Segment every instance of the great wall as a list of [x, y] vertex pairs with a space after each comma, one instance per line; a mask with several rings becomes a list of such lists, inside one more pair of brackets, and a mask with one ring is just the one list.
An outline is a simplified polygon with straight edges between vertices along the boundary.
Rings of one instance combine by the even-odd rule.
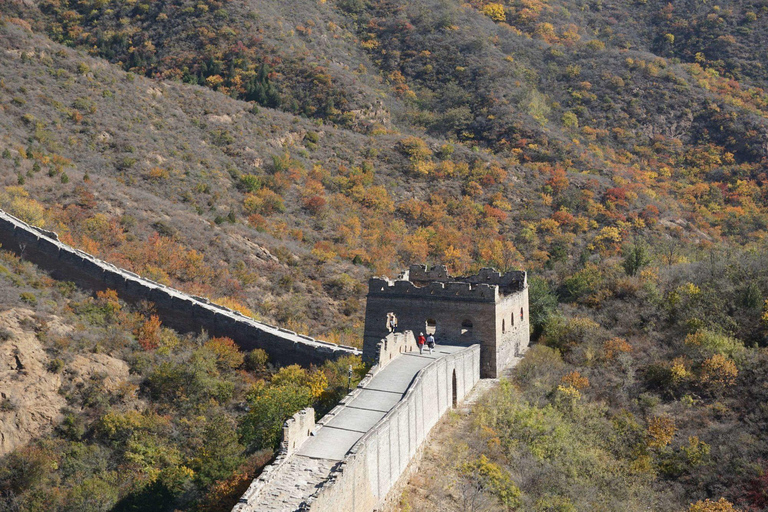
[[[313, 409], [304, 409], [285, 422], [280, 450], [275, 460], [250, 486], [232, 512], [306, 511], [323, 512], [360, 512], [381, 510], [403, 483], [420, 456], [431, 429], [446, 412], [460, 404], [481, 378], [495, 378], [528, 347], [529, 337], [527, 273], [521, 272], [500, 273], [484, 268], [475, 276], [451, 277], [445, 267], [412, 266], [395, 280], [372, 278], [369, 282], [363, 350], [332, 344], [258, 321], [199, 297], [192, 296], [119, 268], [60, 242], [55, 233], [30, 225], [0, 210], [0, 245], [48, 271], [56, 279], [71, 281], [83, 288], [96, 291], [114, 289], [124, 301], [151, 301], [164, 324], [182, 332], [206, 330], [210, 335], [231, 337], [243, 350], [262, 348], [276, 364], [316, 364], [345, 355], [360, 355], [373, 366], [358, 386], [323, 418], [316, 422]], [[420, 352], [414, 333], [433, 334], [438, 341], [434, 351]]]
[[130, 302], [148, 301], [153, 303], [157, 314], [165, 325], [181, 332], [197, 332], [204, 330], [213, 336], [226, 336], [232, 338], [243, 350], [264, 349], [269, 355], [271, 360], [279, 365], [296, 364], [307, 365], [316, 364], [345, 355], [360, 355], [356, 348], [333, 344], [258, 321], [201, 297], [192, 296], [117, 267], [59, 241], [56, 233], [32, 226], [0, 210], [0, 246], [45, 269], [56, 279], [73, 282], [83, 288], [96, 291], [110, 289], [116, 290], [121, 298]]

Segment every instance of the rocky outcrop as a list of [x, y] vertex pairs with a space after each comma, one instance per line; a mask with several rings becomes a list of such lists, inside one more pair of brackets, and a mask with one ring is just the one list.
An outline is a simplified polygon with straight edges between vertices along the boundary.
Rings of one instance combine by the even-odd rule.
[[[46, 433], [62, 419], [61, 409], [67, 404], [65, 398], [58, 392], [65, 379], [75, 384], [97, 375], [105, 376], [104, 385], [106, 389], [114, 389], [128, 378], [128, 366], [126, 362], [103, 354], [91, 354], [77, 355], [67, 364], [52, 372], [51, 359], [35, 334], [40, 324], [33, 311], [26, 309], [13, 309], [0, 312], [0, 456], [9, 452]], [[56, 317], [48, 317], [45, 322], [47, 331], [60, 337], [68, 334], [73, 328], [63, 323]]]

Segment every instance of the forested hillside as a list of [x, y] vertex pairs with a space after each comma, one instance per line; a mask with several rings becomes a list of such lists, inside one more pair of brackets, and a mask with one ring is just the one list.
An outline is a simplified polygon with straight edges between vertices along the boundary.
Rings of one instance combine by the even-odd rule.
[[[534, 346], [511, 382], [492, 394], [456, 469], [457, 480], [474, 474], [488, 507], [533, 510], [625, 510], [628, 498], [640, 509], [681, 510], [700, 500], [727, 500], [742, 509], [766, 509], [763, 371], [768, 332], [765, 237], [768, 232], [768, 103], [766, 62], [768, 1], [727, 0], [718, 4], [683, 1], [531, 0], [463, 3], [452, 0], [259, 0], [9, 0], [0, 5], [0, 208], [59, 233], [62, 240], [125, 268], [289, 328], [348, 344], [360, 344], [366, 279], [373, 274], [393, 275], [410, 263], [443, 263], [455, 274], [489, 266], [530, 271]], [[94, 338], [121, 331], [121, 342], [82, 345], [129, 364], [139, 406], [115, 400], [94, 404], [78, 401], [76, 437], [59, 428], [7, 456], [0, 477], [1, 508], [34, 511], [39, 499], [56, 489], [58, 510], [137, 509], [146, 497], [159, 509], [208, 510], [212, 488], [233, 480], [273, 439], [254, 441], [248, 430], [225, 427], [235, 459], [214, 476], [204, 477], [194, 463], [195, 437], [175, 436], [172, 457], [160, 450], [131, 451], [104, 431], [105, 416], [130, 414], [138, 433], [158, 414], [168, 429], [206, 429], [216, 415], [229, 426], [246, 420], [238, 403], [264, 394], [281, 370], [254, 369], [242, 354], [204, 374], [236, 385], [223, 395], [197, 390], [193, 409], [152, 390], [152, 368], [186, 364], [211, 342], [204, 339], [142, 344], [137, 324], [97, 318]], [[274, 413], [277, 419], [322, 393], [306, 380], [321, 372], [330, 382], [336, 370], [325, 368], [285, 379], [312, 393]], [[86, 469], [65, 471], [61, 457], [74, 450], [109, 450], [104, 468], [77, 456]], [[85, 474], [105, 490], [103, 502], [84, 505], [77, 497]], [[95, 325], [85, 310], [52, 298], [74, 322]], [[128, 466], [136, 473], [131, 485], [110, 481], [108, 474]], [[53, 359], [74, 358], [75, 348], [44, 344]], [[105, 297], [71, 299], [104, 308]], [[46, 477], [17, 479], [28, 466]], [[573, 480], [584, 465], [596, 467], [594, 474]]]

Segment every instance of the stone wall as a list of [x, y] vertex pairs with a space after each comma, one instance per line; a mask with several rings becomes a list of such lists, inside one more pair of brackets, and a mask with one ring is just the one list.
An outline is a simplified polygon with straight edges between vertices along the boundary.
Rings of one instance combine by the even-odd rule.
[[394, 360], [402, 353], [418, 351], [418, 347], [416, 339], [411, 331], [407, 331], [404, 333], [392, 333], [378, 343], [378, 352], [377, 369], [381, 369]]
[[257, 478], [253, 480], [237, 504], [233, 507], [233, 512], [249, 511], [248, 502], [267, 490], [272, 483], [281, 476], [281, 472], [287, 469], [293, 457], [294, 452], [303, 444], [310, 435], [315, 426], [315, 410], [310, 407], [296, 413], [283, 424], [283, 438], [276, 457], [273, 462], [265, 467]]
[[310, 407], [302, 410], [295, 414], [284, 423], [283, 430], [283, 439], [281, 447], [281, 451], [285, 451], [287, 456], [295, 452], [311, 434], [315, 427], [315, 413], [314, 409]]
[[[443, 296], [438, 298], [423, 292], [426, 288], [416, 288], [419, 293], [399, 295], [391, 292], [378, 293], [380, 279], [373, 278], [371, 282], [370, 292], [367, 299], [363, 355], [365, 360], [374, 363], [378, 353], [378, 344], [387, 334], [386, 324], [387, 314], [394, 311], [398, 320], [398, 332], [409, 330], [416, 335], [426, 331], [427, 320], [435, 321], [435, 337], [438, 343], [467, 344], [480, 343], [483, 347], [481, 366], [483, 378], [496, 376], [497, 363], [496, 356], [496, 304], [494, 299], [479, 301], [466, 301], [460, 296]], [[405, 281], [396, 281], [395, 286], [403, 282], [402, 289], [409, 289], [415, 285]], [[461, 326], [467, 322], [473, 324], [471, 329]], [[467, 283], [456, 283], [460, 286], [469, 287]]]
[[98, 291], [109, 289], [115, 289], [121, 298], [130, 302], [149, 301], [155, 304], [156, 310], [164, 325], [182, 332], [198, 332], [204, 329], [212, 336], [226, 336], [231, 338], [244, 350], [263, 349], [268, 353], [272, 362], [279, 365], [296, 364], [321, 364], [326, 360], [359, 353], [356, 349], [322, 341], [271, 325], [256, 321], [237, 312], [212, 303], [204, 298], [191, 296], [112, 265], [60, 242], [55, 234], [29, 225], [0, 210], [0, 244], [3, 249], [11, 251], [45, 269], [56, 279], [74, 282], [82, 288]]
[[401, 401], [351, 449], [348, 457], [332, 471], [331, 476], [306, 503], [303, 509], [315, 512], [356, 512], [371, 511], [381, 508], [389, 493], [402, 477], [411, 460], [420, 453], [431, 429], [447, 410], [463, 400], [480, 378], [479, 366], [480, 346], [474, 345], [454, 354], [436, 360], [419, 372]]
[[485, 302], [494, 302], [499, 299], [497, 293], [498, 288], [486, 283], [454, 282], [429, 282], [422, 286], [418, 286], [411, 281], [403, 280], [392, 281], [381, 278], [372, 278], [369, 282], [369, 294], [392, 297], [416, 297], [434, 300], [440, 299]]
[[497, 305], [496, 322], [497, 335], [496, 360], [495, 360], [497, 375], [510, 365], [513, 358], [520, 355], [527, 350], [530, 339], [530, 328], [528, 302], [528, 288], [524, 288], [521, 292], [504, 297]]

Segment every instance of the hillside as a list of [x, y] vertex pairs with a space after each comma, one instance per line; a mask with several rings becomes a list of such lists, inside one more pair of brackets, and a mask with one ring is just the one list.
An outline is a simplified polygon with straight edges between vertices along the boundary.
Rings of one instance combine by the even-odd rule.
[[[719, 4], [648, 1], [521, 0], [496, 2], [368, 0], [273, 1], [11, 0], [0, 6], [0, 209], [60, 233], [62, 240], [125, 268], [297, 331], [348, 344], [360, 345], [366, 280], [370, 275], [393, 275], [411, 263], [443, 263], [456, 275], [486, 266], [530, 271], [535, 346], [512, 378], [513, 385], [491, 394], [483, 419], [459, 469], [484, 455], [518, 488], [523, 509], [590, 510], [589, 489], [599, 489], [605, 510], [622, 510], [616, 480], [572, 482], [574, 467], [598, 459], [606, 472], [625, 471], [640, 496], [652, 491], [659, 510], [679, 510], [699, 500], [724, 498], [743, 508], [763, 510], [768, 502], [759, 492], [768, 454], [760, 433], [764, 413], [749, 406], [762, 401], [761, 366], [767, 344], [765, 254], [768, 144], [765, 1], [728, 0]], [[520, 421], [535, 416], [535, 430], [562, 433], [553, 446], [515, 437]], [[96, 420], [110, 410], [84, 407], [84, 441], [102, 447]], [[207, 486], [200, 483], [189, 499], [176, 494], [160, 508], [201, 509]], [[162, 358], [155, 347], [141, 347], [131, 328], [132, 350], [108, 349], [106, 355], [130, 363], [133, 351]], [[4, 507], [35, 507], [12, 496], [34, 491], [0, 484]], [[522, 459], [535, 466], [549, 488], [517, 472]], [[235, 438], [242, 457], [253, 457], [255, 446]], [[148, 407], [164, 407], [162, 398], [145, 391]], [[227, 403], [229, 422], [242, 421], [232, 402]], [[187, 409], [172, 421], [198, 423]], [[500, 506], [490, 486], [484, 488], [491, 508]], [[143, 487], [115, 490], [121, 501]], [[181, 439], [177, 449], [186, 454], [195, 444]], [[569, 436], [581, 439], [570, 451], [563, 448]], [[582, 439], [585, 423], [596, 438]], [[234, 474], [234, 463], [216, 478]]]
[[229, 338], [211, 338], [204, 334], [182, 336], [162, 326], [148, 304], [146, 309], [128, 307], [112, 290], [89, 296], [70, 283], [55, 281], [30, 264], [0, 250], [0, 278], [2, 285], [0, 324], [0, 458], [0, 510], [229, 510], [272, 455], [280, 436], [284, 416], [310, 404], [323, 414], [347, 393], [347, 369], [350, 364], [363, 371], [358, 361], [350, 357], [309, 370], [293, 365], [275, 369], [264, 352], [258, 349], [243, 355]]

